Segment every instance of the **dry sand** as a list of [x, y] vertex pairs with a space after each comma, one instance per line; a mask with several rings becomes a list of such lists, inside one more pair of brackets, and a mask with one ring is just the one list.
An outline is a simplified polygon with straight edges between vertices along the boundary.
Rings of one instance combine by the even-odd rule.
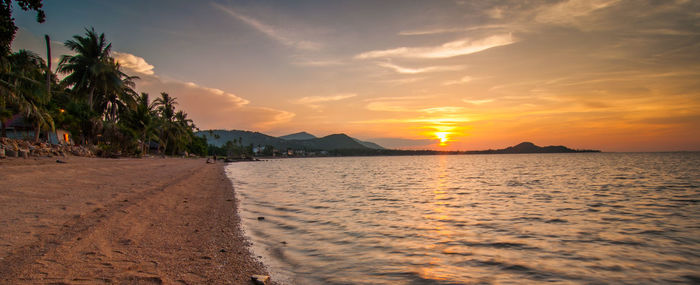
[[0, 160], [0, 284], [98, 284], [102, 283], [131, 284], [250, 284], [250, 276], [254, 274], [266, 274], [263, 265], [252, 256], [241, 233], [233, 189], [224, 172], [222, 163], [208, 164], [202, 159], [147, 158], [143, 159], [105, 159], [70, 157], [61, 159], [68, 163], [57, 163], [55, 158]]

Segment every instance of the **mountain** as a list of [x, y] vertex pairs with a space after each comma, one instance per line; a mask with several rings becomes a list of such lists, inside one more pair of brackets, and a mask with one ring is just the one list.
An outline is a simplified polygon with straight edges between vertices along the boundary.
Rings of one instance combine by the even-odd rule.
[[385, 148], [375, 143], [366, 141], [362, 141], [358, 139], [352, 138], [354, 140], [360, 144], [368, 148], [373, 149], [385, 149]]
[[[228, 141], [240, 140], [242, 145], [256, 145], [267, 146], [269, 145], [281, 150], [291, 149], [315, 151], [320, 150], [328, 151], [342, 149], [367, 150], [372, 148], [364, 145], [362, 143], [372, 144], [365, 142], [361, 143], [345, 134], [335, 134], [324, 137], [299, 140], [295, 139], [290, 140], [279, 137], [275, 137], [256, 132], [236, 130], [209, 130], [197, 132], [196, 135], [206, 137], [208, 144], [214, 145], [219, 147], [223, 145]], [[298, 133], [289, 135], [283, 137], [313, 136], [307, 133]]]
[[228, 141], [234, 141], [242, 140], [241, 145], [260, 145], [265, 146], [270, 145], [278, 149], [295, 148], [299, 146], [293, 142], [256, 132], [236, 130], [207, 130], [194, 133], [197, 134], [196, 135], [207, 138], [207, 143], [214, 146], [220, 147]]
[[[281, 136], [279, 138], [287, 140], [300, 141], [304, 141], [308, 140], [317, 139], [317, 137], [309, 133], [305, 132], [299, 132], [297, 133]], [[384, 147], [372, 142], [364, 141], [354, 138], [347, 136], [361, 145], [367, 148], [374, 149], [384, 149]], [[340, 140], [337, 142], [343, 141], [343, 145], [350, 146], [357, 149], [357, 146], [344, 140], [344, 138], [336, 137], [334, 138], [332, 137], [327, 139], [331, 139]], [[309, 144], [313, 145], [315, 142], [310, 142]], [[317, 145], [320, 142], [316, 142]], [[344, 134], [339, 134], [342, 135]], [[337, 145], [340, 146], [342, 145]]]
[[564, 146], [551, 146], [541, 147], [534, 144], [530, 142], [522, 142], [520, 144], [502, 149], [493, 150], [475, 151], [470, 151], [466, 153], [483, 153], [506, 154], [536, 153], [563, 153], [586, 152], [600, 152], [596, 150], [576, 150], [568, 148]]
[[286, 135], [278, 137], [285, 140], [303, 140], [316, 139], [317, 137], [309, 133], [305, 132], [299, 132], [297, 133]]
[[[340, 155], [410, 155], [433, 154], [509, 154], [532, 153], [564, 153], [587, 152], [601, 152], [597, 150], [576, 150], [561, 146], [549, 146], [541, 147], [529, 142], [525, 142], [502, 149], [495, 149], [472, 151], [443, 151], [427, 150], [417, 151], [386, 149], [372, 142], [361, 141], [344, 134], [335, 134], [319, 138], [305, 132], [278, 137], [271, 136], [257, 132], [234, 130], [208, 130], [195, 133], [199, 136], [206, 137], [209, 144], [220, 147], [228, 141], [241, 141], [244, 146], [250, 145], [271, 146], [280, 150], [288, 149], [314, 151], [332, 151]], [[314, 137], [309, 139], [294, 139], [309, 136]]]
[[347, 149], [366, 149], [366, 147], [345, 134], [334, 134], [322, 138], [299, 141], [298, 142], [305, 146], [309, 149], [322, 150]]

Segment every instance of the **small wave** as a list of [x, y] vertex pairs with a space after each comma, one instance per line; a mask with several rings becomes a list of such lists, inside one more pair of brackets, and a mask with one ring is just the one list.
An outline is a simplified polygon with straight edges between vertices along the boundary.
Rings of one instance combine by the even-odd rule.
[[621, 272], [625, 269], [624, 268], [618, 265], [609, 266], [597, 265], [591, 265], [585, 267], [590, 268], [595, 270], [599, 270], [615, 272]]
[[525, 265], [505, 262], [494, 260], [470, 260], [465, 263], [475, 266], [484, 267], [494, 267], [504, 271], [515, 273], [526, 276], [531, 279], [539, 281], [573, 280], [581, 279], [571, 276], [566, 276], [559, 273], [548, 271], [541, 270], [530, 267]]
[[471, 247], [487, 247], [501, 249], [509, 249], [532, 250], [539, 250], [539, 248], [534, 246], [527, 245], [522, 243], [510, 242], [486, 242], [486, 243], [466, 241], [459, 242], [463, 245]]
[[385, 198], [381, 197], [379, 198], [371, 198], [367, 200], [372, 201], [384, 201], [395, 202], [399, 202], [402, 200], [390, 198]]

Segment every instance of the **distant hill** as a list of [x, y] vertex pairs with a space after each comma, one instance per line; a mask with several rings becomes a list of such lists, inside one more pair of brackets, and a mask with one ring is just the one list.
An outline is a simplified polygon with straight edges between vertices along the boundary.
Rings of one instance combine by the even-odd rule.
[[326, 150], [345, 149], [366, 149], [366, 147], [345, 134], [334, 134], [322, 138], [299, 141], [298, 142], [305, 146], [309, 149]]
[[362, 141], [354, 138], [351, 138], [360, 144], [368, 148], [373, 149], [385, 149], [385, 148], [375, 143], [366, 141]]
[[[320, 138], [317, 138], [305, 132], [280, 137], [275, 137], [257, 132], [244, 131], [238, 130], [208, 130], [195, 133], [199, 136], [206, 137], [209, 144], [221, 147], [228, 141], [241, 140], [243, 145], [256, 145], [266, 146], [270, 145], [280, 150], [293, 149], [315, 151], [324, 150], [328, 151], [344, 149], [351, 150], [384, 149], [379, 146], [369, 142], [363, 142], [350, 137], [345, 134], [335, 134]], [[284, 139], [283, 137], [289, 138], [304, 137], [312, 136], [314, 138], [308, 139]]]
[[220, 147], [225, 144], [227, 141], [242, 140], [242, 145], [247, 145], [251, 144], [258, 145], [271, 145], [276, 148], [282, 149], [286, 149], [289, 142], [279, 138], [266, 135], [258, 132], [254, 132], [237, 130], [209, 130], [205, 131], [200, 131], [195, 133], [196, 135], [208, 138], [206, 143]]
[[522, 142], [520, 144], [502, 149], [493, 150], [471, 151], [465, 153], [480, 154], [508, 154], [531, 153], [564, 153], [587, 152], [601, 152], [597, 150], [576, 150], [568, 148], [564, 146], [551, 146], [541, 147], [534, 144], [530, 142]]
[[[510, 154], [533, 153], [565, 153], [588, 152], [601, 152], [598, 150], [577, 150], [562, 146], [549, 146], [541, 147], [529, 142], [524, 142], [517, 145], [501, 149], [496, 149], [469, 151], [447, 151], [425, 150], [403, 150], [387, 149], [371, 142], [360, 141], [345, 134], [335, 134], [319, 138], [304, 132], [278, 137], [271, 136], [257, 132], [234, 130], [208, 130], [195, 133], [199, 136], [206, 137], [209, 144], [220, 147], [228, 141], [241, 140], [244, 146], [252, 144], [256, 146], [271, 146], [282, 151], [288, 149], [314, 151], [330, 151], [338, 155], [419, 155], [442, 154]], [[309, 136], [314, 137], [310, 139], [294, 139]]]
[[293, 141], [307, 140], [316, 139], [317, 137], [309, 133], [305, 132], [299, 132], [297, 133], [291, 134], [284, 136], [283, 136], [278, 137], [284, 140]]

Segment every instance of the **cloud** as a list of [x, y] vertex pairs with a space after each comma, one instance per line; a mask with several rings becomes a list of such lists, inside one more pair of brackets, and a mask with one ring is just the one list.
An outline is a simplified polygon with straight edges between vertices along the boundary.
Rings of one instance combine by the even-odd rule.
[[383, 97], [369, 98], [364, 101], [370, 102], [383, 101], [405, 101], [420, 100], [424, 100], [429, 99], [434, 97], [432, 96], [386, 96], [388, 97]]
[[510, 33], [491, 36], [477, 40], [465, 39], [449, 42], [439, 46], [425, 47], [402, 47], [393, 49], [369, 51], [356, 55], [355, 58], [364, 59], [391, 57], [420, 58], [447, 58], [471, 54], [483, 51], [495, 47], [507, 45], [514, 43], [515, 41]]
[[202, 86], [192, 82], [185, 82], [174, 80], [163, 80], [153, 74], [152, 76], [142, 76], [141, 80], [137, 82], [137, 88], [142, 92], [146, 92], [151, 95], [151, 99], [155, 99], [161, 92], [165, 92], [176, 98], [178, 104], [178, 108], [184, 110], [200, 129], [244, 129], [267, 130], [291, 120], [296, 114], [286, 111], [263, 107], [250, 106], [250, 101], [231, 93], [219, 89]]
[[283, 32], [276, 28], [259, 21], [259, 20], [253, 18], [242, 14], [230, 8], [214, 2], [210, 4], [217, 9], [247, 24], [270, 38], [287, 46], [302, 50], [318, 50], [322, 47], [319, 43], [303, 40], [296, 40], [289, 37]]
[[115, 60], [119, 63], [121, 67], [128, 69], [140, 74], [150, 75], [154, 75], [154, 66], [146, 62], [144, 58], [133, 55], [133, 54], [117, 52], [116, 51], [112, 53]]
[[183, 84], [190, 90], [186, 91], [192, 91], [196, 92], [200, 90], [214, 95], [219, 97], [222, 101], [226, 103], [226, 105], [231, 105], [239, 107], [246, 105], [251, 102], [238, 96], [234, 94], [226, 92], [220, 89], [206, 87], [198, 85], [192, 82], [187, 82]]
[[492, 99], [485, 99], [477, 100], [463, 99], [462, 101], [469, 104], [478, 105], [494, 102], [496, 100]]
[[356, 94], [350, 93], [347, 93], [343, 94], [338, 94], [330, 96], [313, 96], [303, 97], [296, 100], [294, 102], [298, 104], [314, 104], [326, 102], [343, 100], [357, 96]]
[[464, 27], [456, 27], [440, 28], [426, 29], [412, 30], [402, 31], [397, 34], [405, 36], [411, 36], [432, 35], [437, 34], [456, 33], [470, 31], [486, 29], [498, 29], [508, 27], [504, 25], [480, 25], [482, 26]]
[[343, 64], [343, 62], [339, 60], [307, 60], [305, 61], [298, 61], [294, 62], [295, 64], [303, 66], [323, 67], [328, 66], [335, 66]]
[[485, 12], [488, 16], [494, 19], [502, 19], [504, 16], [504, 9], [500, 7], [495, 7], [490, 9]]
[[609, 7], [619, 2], [619, 0], [570, 0], [562, 2], [550, 6], [544, 7], [535, 17], [536, 21], [543, 23], [565, 24], [576, 24], [578, 19], [578, 18], [587, 16], [596, 11], [602, 9]]
[[370, 98], [363, 101], [369, 102], [365, 107], [366, 109], [371, 111], [390, 112], [416, 112], [417, 108], [409, 108], [408, 106], [414, 105], [418, 102], [427, 100], [433, 98], [433, 96], [394, 96], [390, 97], [384, 97]]
[[447, 106], [445, 107], [438, 107], [428, 108], [420, 110], [422, 112], [431, 114], [438, 113], [444, 114], [445, 113], [459, 113], [465, 110], [464, 109], [463, 107]]
[[382, 62], [377, 65], [384, 67], [394, 70], [398, 73], [407, 74], [415, 74], [429, 72], [451, 71], [460, 70], [464, 68], [463, 66], [432, 66], [421, 68], [408, 68], [399, 66], [391, 63], [386, 62]]
[[291, 120], [296, 114], [286, 111], [263, 107], [250, 106], [250, 101], [233, 93], [218, 89], [200, 85], [193, 82], [187, 82], [166, 79], [154, 73], [154, 66], [150, 64], [143, 58], [132, 54], [121, 52], [113, 52], [114, 57], [121, 65], [127, 74], [137, 73], [141, 78], [137, 82], [137, 91], [149, 93], [151, 101], [159, 96], [162, 91], [176, 98], [178, 109], [184, 110], [200, 129], [243, 129], [268, 130]]
[[472, 81], [473, 79], [473, 78], [469, 76], [465, 76], [457, 80], [454, 80], [443, 82], [443, 85], [447, 86], [450, 85], [464, 84]]
[[376, 102], [372, 102], [368, 103], [365, 107], [366, 109], [371, 111], [390, 112], [412, 112], [413, 110], [387, 102], [384, 102], [378, 101]]

